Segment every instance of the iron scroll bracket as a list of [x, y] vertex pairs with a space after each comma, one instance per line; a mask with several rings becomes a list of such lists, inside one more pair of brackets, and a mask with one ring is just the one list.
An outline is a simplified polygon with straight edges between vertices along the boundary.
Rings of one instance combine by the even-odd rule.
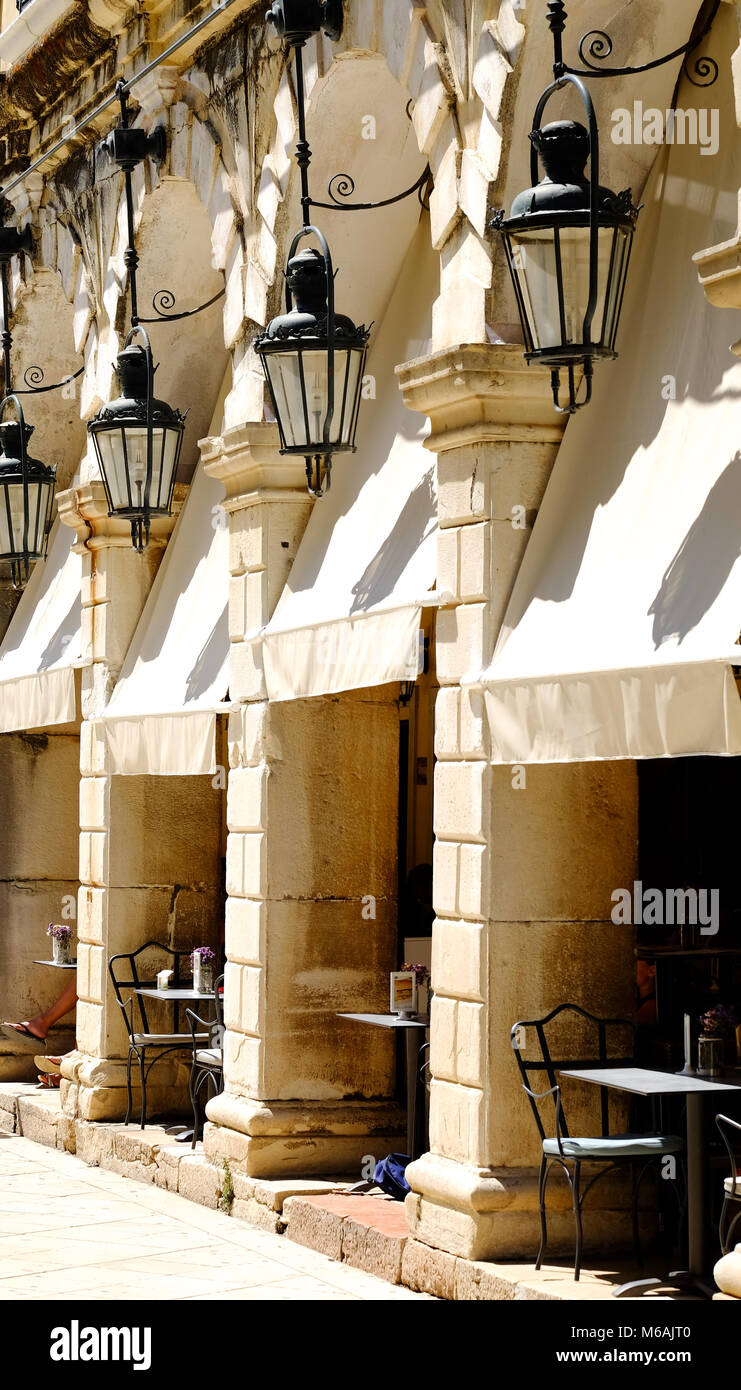
[[601, 30], [592, 30], [583, 35], [577, 48], [583, 67], [579, 69], [564, 62], [562, 39], [567, 17], [564, 0], [548, 0], [548, 22], [554, 38], [554, 76], [559, 77], [566, 74], [582, 77], [608, 78], [640, 74], [659, 68], [680, 58], [684, 58], [683, 69], [689, 81], [697, 87], [708, 87], [714, 84], [719, 74], [718, 64], [711, 56], [699, 56], [691, 67], [688, 61], [710, 32], [723, 0], [712, 0], [712, 7], [705, 21], [692, 34], [687, 42], [665, 55], [641, 65], [608, 67], [603, 64], [613, 53], [613, 43], [609, 34]]

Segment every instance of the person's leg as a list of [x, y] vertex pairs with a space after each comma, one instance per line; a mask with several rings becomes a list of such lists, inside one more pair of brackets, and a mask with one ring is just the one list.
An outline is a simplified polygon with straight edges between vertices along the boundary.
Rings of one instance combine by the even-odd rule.
[[43, 1013], [29, 1020], [24, 1020], [20, 1023], [9, 1025], [14, 1028], [23, 1029], [41, 1041], [45, 1040], [49, 1029], [61, 1018], [75, 1007], [77, 1001], [76, 978], [75, 974], [57, 1000]]

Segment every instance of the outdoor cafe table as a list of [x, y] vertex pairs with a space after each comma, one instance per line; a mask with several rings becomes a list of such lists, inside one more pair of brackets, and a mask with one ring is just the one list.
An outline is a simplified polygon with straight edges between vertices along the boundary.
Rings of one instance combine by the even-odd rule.
[[630, 1282], [615, 1290], [615, 1296], [641, 1288], [674, 1286], [679, 1289], [695, 1288], [711, 1297], [714, 1289], [707, 1279], [706, 1198], [705, 1180], [706, 1170], [703, 1128], [703, 1100], [707, 1093], [726, 1093], [740, 1089], [741, 1080], [710, 1081], [697, 1076], [669, 1073], [638, 1067], [616, 1067], [560, 1069], [561, 1076], [642, 1096], [681, 1095], [686, 1096], [686, 1141], [688, 1240], [688, 1270], [671, 1272], [667, 1280], [656, 1278]]
[[[165, 1003], [170, 1002], [173, 1006], [173, 1019], [174, 1025], [173, 1032], [179, 1032], [179, 1006], [181, 1002], [194, 1001], [215, 1001], [215, 991], [205, 992], [196, 991], [193, 987], [174, 987], [163, 990], [159, 989], [153, 984], [146, 984], [134, 987], [133, 992], [140, 996]], [[190, 1033], [182, 1035], [186, 1041], [190, 1041]]]
[[[153, 984], [147, 984], [134, 987], [133, 992], [140, 996], [158, 1001], [173, 1003], [173, 1033], [179, 1033], [179, 1007], [181, 1002], [196, 1001], [203, 1001], [207, 1002], [215, 1000], [215, 991], [200, 992], [191, 987], [174, 987], [163, 990], [159, 989]], [[176, 1125], [168, 1128], [168, 1132], [177, 1132], [177, 1142], [186, 1142], [191, 1140], [193, 1135], [193, 1128]], [[192, 1042], [191, 1033], [182, 1034], [183, 1042]]]
[[411, 1017], [394, 1014], [352, 1013], [338, 1013], [338, 1017], [363, 1024], [394, 1030], [401, 1030], [405, 1033], [406, 1051], [407, 1113], [407, 1150], [411, 1158], [416, 1158], [416, 1130], [418, 1107], [424, 1105], [424, 1087], [421, 1075], [421, 1053], [426, 1041], [426, 1031], [429, 1026], [429, 1017], [420, 1015]]

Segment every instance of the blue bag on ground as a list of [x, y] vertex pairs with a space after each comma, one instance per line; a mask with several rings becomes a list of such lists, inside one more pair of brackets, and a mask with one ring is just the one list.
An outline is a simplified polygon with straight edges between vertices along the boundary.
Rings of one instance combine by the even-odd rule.
[[393, 1153], [377, 1163], [374, 1173], [374, 1181], [383, 1191], [397, 1200], [403, 1200], [411, 1190], [405, 1176], [405, 1170], [411, 1159], [405, 1154]]

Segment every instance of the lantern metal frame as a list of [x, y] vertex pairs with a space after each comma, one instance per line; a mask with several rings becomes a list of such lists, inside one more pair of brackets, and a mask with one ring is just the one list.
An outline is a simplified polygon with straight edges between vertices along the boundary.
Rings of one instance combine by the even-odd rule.
[[[536, 106], [531, 133], [531, 178], [534, 189], [539, 175], [539, 139], [544, 111], [554, 95], [569, 85], [577, 90], [586, 114], [590, 164], [588, 203], [584, 208], [552, 206], [550, 210], [508, 217], [503, 209], [497, 211], [490, 226], [502, 235], [508, 269], [513, 285], [525, 343], [525, 359], [549, 365], [555, 410], [571, 415], [591, 402], [594, 358], [616, 358], [615, 346], [629, 268], [633, 234], [640, 207], [634, 206], [630, 189], [614, 194], [600, 186], [600, 135], [593, 102], [583, 78], [627, 76], [652, 70], [684, 56], [687, 75], [696, 86], [711, 86], [718, 76], [718, 64], [706, 55], [695, 62], [693, 76], [686, 61], [711, 30], [722, 0], [708, 0], [710, 9], [704, 21], [700, 19], [687, 43], [660, 58], [636, 67], [599, 67], [597, 61], [611, 56], [613, 42], [604, 31], [590, 31], [581, 38], [578, 51], [585, 66], [579, 69], [564, 62], [563, 39], [567, 17], [564, 0], [549, 0], [546, 19], [553, 37], [553, 80], [541, 95]], [[521, 231], [553, 228], [562, 343], [536, 349], [509, 238]], [[580, 344], [567, 340], [559, 235], [561, 228], [589, 228], [589, 288]], [[592, 330], [599, 294], [599, 231], [609, 227], [626, 232], [629, 239], [626, 257], [620, 269], [622, 274], [610, 340], [593, 343]], [[568, 377], [568, 405], [560, 404], [560, 371], [565, 367]], [[605, 289], [605, 317], [615, 261], [615, 237]], [[577, 367], [583, 366], [584, 397], [578, 400]]]
[[[337, 452], [356, 452], [355, 440], [370, 329], [355, 325], [345, 316], [338, 316], [335, 311], [334, 272], [328, 243], [320, 229], [309, 223], [300, 229], [292, 239], [288, 260], [289, 272], [286, 276], [286, 315], [272, 321], [256, 341], [255, 347], [262, 364], [281, 439], [281, 454], [304, 456], [306, 463], [307, 486], [311, 496], [320, 497], [331, 487], [332, 456]], [[298, 357], [303, 413], [308, 434], [308, 408], [302, 358], [304, 353], [318, 351], [327, 353], [327, 403], [323, 421], [321, 442], [308, 454], [305, 446], [287, 443], [285, 425], [281, 418], [268, 363], [270, 357], [279, 354], [295, 353]], [[324, 264], [324, 284], [326, 288], [326, 300], [319, 315], [302, 315], [306, 321], [292, 332], [287, 318], [295, 308], [290, 269], [299, 244], [305, 238], [313, 235], [319, 243]], [[350, 426], [345, 431], [348, 443], [331, 440], [332, 427], [335, 422], [335, 363], [337, 349], [360, 354], [354, 398], [350, 404], [350, 414], [346, 417], [347, 373], [338, 425], [340, 432], [347, 418]]]
[[[4, 431], [6, 407], [13, 406], [17, 419], [17, 459], [11, 461], [19, 465], [14, 472], [12, 466], [0, 464], [0, 504], [4, 507], [8, 528], [9, 551], [0, 554], [0, 561], [9, 564], [13, 588], [19, 590], [26, 586], [34, 563], [47, 557], [49, 531], [51, 526], [56, 479], [56, 465], [49, 466], [29, 457], [27, 445], [34, 427], [26, 422], [19, 395], [27, 393], [14, 390], [12, 376], [12, 336], [10, 325], [8, 267], [13, 255], [23, 252], [30, 255], [33, 250], [33, 239], [30, 225], [19, 230], [0, 224], [0, 296], [2, 300], [2, 345], [4, 372], [4, 394], [0, 402], [0, 435]], [[22, 546], [18, 551], [13, 545], [13, 525], [10, 507], [10, 486], [20, 484], [23, 494], [23, 525]], [[35, 509], [31, 504], [31, 490], [35, 486], [37, 494]], [[47, 501], [42, 505], [44, 491]]]
[[[308, 170], [313, 156], [306, 134], [306, 106], [302, 50], [308, 40], [321, 32], [333, 42], [341, 37], [343, 25], [343, 0], [274, 0], [265, 20], [285, 46], [293, 50], [295, 72], [298, 130], [295, 156], [300, 175], [302, 226], [291, 240], [286, 277], [286, 308], [289, 316], [294, 305], [289, 283], [290, 267], [301, 239], [312, 236], [318, 241], [324, 263], [327, 295], [326, 310], [293, 331], [283, 315], [271, 321], [253, 344], [262, 364], [281, 439], [281, 454], [297, 454], [305, 457], [308, 492], [317, 499], [330, 489], [333, 453], [356, 451], [355, 441], [370, 327], [358, 326], [336, 312], [332, 258], [326, 238], [311, 218], [312, 207], [335, 211], [368, 211], [393, 205], [416, 193], [424, 208], [432, 177], [428, 164], [411, 187], [377, 202], [349, 202], [356, 187], [350, 174], [333, 174], [328, 183], [329, 202], [316, 200], [310, 194]], [[266, 361], [272, 353], [293, 351], [298, 355], [303, 407], [306, 418], [305, 386], [301, 365], [301, 353], [310, 350], [327, 352], [327, 403], [321, 437], [311, 449], [285, 443], [288, 435], [276, 400]], [[335, 359], [339, 347], [362, 352], [355, 398], [352, 407], [347, 443], [331, 439], [335, 404]], [[345, 398], [339, 426], [343, 425]]]
[[[128, 273], [131, 326], [117, 360], [116, 370], [122, 384], [123, 396], [103, 406], [88, 424], [88, 431], [93, 440], [109, 507], [109, 514], [123, 517], [130, 522], [133, 548], [141, 554], [149, 544], [152, 516], [170, 516], [187, 412], [183, 413], [154, 397], [154, 376], [156, 371], [149, 337], [144, 324], [181, 321], [202, 312], [225, 296], [225, 286], [204, 303], [192, 309], [175, 311], [176, 299], [170, 290], [156, 290], [152, 300], [154, 317], [139, 314], [137, 273], [140, 261], [135, 242], [132, 172], [148, 157], [161, 164], [166, 155], [167, 139], [164, 126], [157, 126], [151, 133], [131, 125], [128, 97], [130, 84], [120, 80], [116, 87], [122, 122], [110, 132], [103, 143], [104, 151], [123, 173], [127, 234], [124, 262]], [[98, 443], [100, 435], [120, 431], [124, 441], [124, 466], [128, 497], [125, 505], [116, 504]], [[151, 490], [154, 472], [154, 434], [159, 428], [164, 431], [162, 457], [164, 461], [166, 431], [173, 431], [177, 436], [170, 477], [166, 480], [165, 494], [153, 504]], [[146, 427], [146, 468], [141, 500], [134, 501], [125, 442], [127, 428], [138, 429]], [[139, 364], [131, 350], [137, 338], [144, 362]], [[144, 376], [147, 394], [136, 393]]]
[[[110, 515], [120, 516], [130, 522], [133, 548], [141, 555], [149, 543], [152, 516], [171, 516], [173, 498], [186, 418], [185, 414], [154, 398], [154, 365], [150, 341], [145, 328], [136, 323], [127, 334], [122, 352], [118, 355], [117, 368], [123, 393], [119, 400], [104, 405], [87, 425], [95, 447]], [[98, 442], [99, 436], [114, 433], [122, 434], [128, 497], [128, 506], [116, 505]], [[153, 506], [151, 492], [154, 467], [154, 432], [156, 428], [163, 430], [162, 455], [164, 459], [166, 433], [171, 430], [177, 436], [171, 470], [165, 493]], [[125, 440], [127, 428], [137, 429], [146, 428], [146, 470], [141, 500], [134, 500]], [[135, 386], [142, 375], [140, 366], [132, 362], [131, 348], [136, 338], [140, 338], [146, 375], [146, 396], [143, 401]]]

